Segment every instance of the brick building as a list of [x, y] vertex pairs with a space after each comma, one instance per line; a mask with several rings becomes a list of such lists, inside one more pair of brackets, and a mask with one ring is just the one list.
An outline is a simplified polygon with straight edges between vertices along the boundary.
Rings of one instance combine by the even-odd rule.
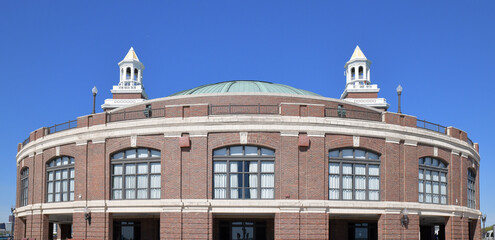
[[[436, 239], [480, 239], [479, 182], [479, 146], [468, 138], [467, 133], [454, 127], [445, 127], [420, 120], [413, 116], [389, 112], [386, 100], [378, 97], [379, 88], [370, 82], [370, 62], [357, 46], [346, 66], [346, 87], [340, 99], [323, 97], [311, 92], [280, 84], [258, 81], [231, 81], [201, 86], [166, 97], [149, 100], [144, 90], [142, 73], [144, 67], [132, 48], [120, 64], [120, 81], [112, 90], [113, 97], [101, 105], [105, 112], [78, 117], [76, 121], [36, 130], [17, 149], [17, 197], [15, 238], [59, 239], [242, 239]], [[56, 224], [57, 235], [52, 234]]]

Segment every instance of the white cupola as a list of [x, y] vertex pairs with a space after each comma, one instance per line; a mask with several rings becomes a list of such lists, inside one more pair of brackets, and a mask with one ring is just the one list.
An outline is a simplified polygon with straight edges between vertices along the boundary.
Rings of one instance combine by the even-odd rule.
[[349, 61], [345, 64], [346, 74], [346, 85], [352, 84], [353, 85], [370, 85], [370, 71], [369, 71], [371, 63], [366, 57], [359, 47], [357, 45]]
[[145, 101], [148, 97], [144, 89], [143, 82], [143, 74], [144, 66], [139, 60], [132, 46], [124, 58], [124, 59], [118, 63], [119, 67], [120, 79], [118, 85], [114, 85], [111, 91], [112, 95], [113, 95], [112, 99], [106, 99], [104, 104], [102, 106], [103, 110], [111, 110], [120, 107]]
[[367, 59], [364, 54], [357, 45], [350, 59], [345, 65], [346, 86], [344, 91], [341, 96], [341, 99], [360, 104], [385, 110], [389, 107], [389, 105], [384, 98], [378, 98], [378, 93], [380, 89], [378, 88], [377, 84], [371, 84], [370, 77], [370, 69], [371, 61]]

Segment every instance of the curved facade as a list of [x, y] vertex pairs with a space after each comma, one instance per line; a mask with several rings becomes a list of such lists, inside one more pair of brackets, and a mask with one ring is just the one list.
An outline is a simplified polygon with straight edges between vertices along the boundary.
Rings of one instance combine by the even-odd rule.
[[480, 239], [479, 182], [479, 163], [478, 144], [470, 141], [466, 133], [453, 127], [439, 128], [435, 131], [425, 128], [425, 123], [413, 116], [388, 112], [347, 101], [306, 94], [271, 92], [223, 92], [192, 94], [186, 91], [174, 96], [150, 100], [109, 111], [80, 117], [62, 132], [49, 127], [35, 130], [23, 144], [19, 144], [17, 158], [18, 183], [15, 233], [17, 238], [51, 239], [55, 228], [59, 239], [256, 239], [417, 239], [433, 239], [435, 232], [442, 239]]

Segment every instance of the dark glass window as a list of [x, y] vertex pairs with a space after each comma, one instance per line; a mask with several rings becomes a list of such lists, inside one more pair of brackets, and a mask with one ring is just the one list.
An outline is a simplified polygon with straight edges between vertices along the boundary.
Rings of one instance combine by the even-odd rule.
[[376, 201], [380, 200], [380, 160], [378, 154], [362, 149], [346, 148], [329, 151], [329, 200], [369, 200]]
[[63, 157], [58, 157], [50, 161], [46, 164], [47, 174], [47, 192], [46, 201], [51, 202], [74, 201], [74, 179], [75, 175], [74, 164], [75, 162], [73, 157], [65, 156], [61, 156]]
[[136, 149], [129, 149], [116, 153], [111, 156], [112, 181], [111, 185], [112, 189], [112, 199], [116, 200], [123, 199], [160, 199], [161, 179], [161, 156], [160, 151], [146, 148], [138, 148]]
[[468, 207], [471, 208], [476, 208], [476, 184], [475, 186], [476, 180], [476, 173], [471, 169], [469, 169], [468, 172], [468, 180], [467, 178], [468, 184], [468, 189], [467, 193], [468, 201]]
[[28, 205], [28, 193], [29, 175], [29, 168], [25, 168], [21, 171], [20, 180], [21, 187], [20, 198], [20, 206], [24, 206]]
[[439, 159], [429, 157], [419, 158], [419, 165], [418, 188], [419, 193], [418, 196], [418, 201], [424, 203], [447, 204], [447, 179], [448, 169], [446, 163]]
[[232, 146], [215, 150], [213, 151], [213, 170], [214, 174], [213, 178], [213, 182], [214, 189], [213, 198], [218, 199], [274, 199], [274, 151], [270, 149], [254, 146]]

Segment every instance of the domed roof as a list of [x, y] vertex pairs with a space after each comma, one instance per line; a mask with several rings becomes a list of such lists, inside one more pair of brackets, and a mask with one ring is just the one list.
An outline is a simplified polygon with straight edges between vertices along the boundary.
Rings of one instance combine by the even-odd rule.
[[278, 84], [264, 81], [250, 80], [235, 80], [231, 81], [228, 81], [211, 84], [203, 85], [198, 87], [183, 91], [170, 95], [171, 96], [191, 95], [198, 94], [225, 93], [257, 93], [255, 92], [264, 93], [278, 93], [299, 95], [316, 96], [321, 96], [317, 94], [309, 91], [308, 91], [281, 84]]

